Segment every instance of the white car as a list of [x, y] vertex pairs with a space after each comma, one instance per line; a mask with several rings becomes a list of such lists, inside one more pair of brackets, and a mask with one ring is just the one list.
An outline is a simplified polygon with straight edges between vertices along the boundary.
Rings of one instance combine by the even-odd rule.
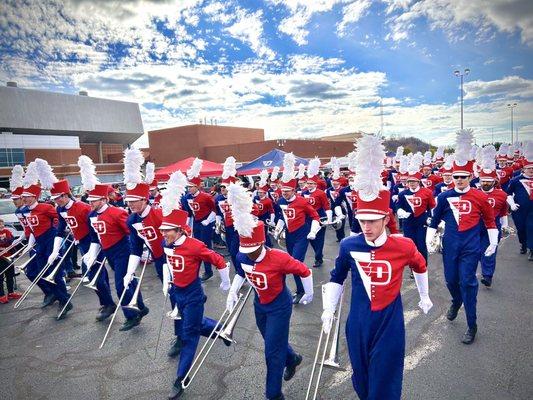
[[24, 231], [22, 226], [19, 220], [15, 215], [16, 208], [11, 199], [0, 199], [0, 217], [4, 222], [6, 228], [10, 230], [15, 237], [18, 237], [24, 235]]

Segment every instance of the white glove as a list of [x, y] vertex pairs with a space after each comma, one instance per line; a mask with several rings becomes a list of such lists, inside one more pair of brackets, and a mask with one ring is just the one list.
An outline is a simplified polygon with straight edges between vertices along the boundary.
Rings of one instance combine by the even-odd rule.
[[35, 242], [35, 238], [33, 234], [34, 233], [30, 233], [28, 240], [27, 249], [31, 249], [34, 246]]
[[53, 249], [47, 260], [48, 264], [52, 264], [57, 258], [59, 255], [60, 248], [63, 241], [63, 238], [55, 236], [57, 237], [54, 238]]
[[221, 281], [220, 286], [219, 286], [221, 290], [226, 291], [230, 289], [231, 283], [229, 276], [230, 267], [230, 263], [228, 261], [225, 268], [221, 269], [218, 270], [220, 274]]
[[505, 216], [500, 217], [501, 227], [503, 229], [505, 229], [509, 227], [508, 221], [508, 217], [507, 215]]
[[321, 227], [319, 221], [315, 220], [313, 220], [311, 224], [311, 228], [309, 234], [308, 232], [307, 239], [309, 240], [313, 240], [315, 239], [317, 234]]
[[168, 267], [168, 264], [164, 263], [166, 264], [163, 264], [162, 272], [163, 276], [163, 283], [162, 290], [165, 297], [168, 295], [171, 279], [171, 272]]
[[100, 250], [100, 245], [97, 243], [91, 243], [89, 249], [82, 259], [85, 264], [88, 269], [92, 266], [96, 259]]
[[237, 274], [234, 277], [233, 281], [226, 300], [226, 309], [231, 312], [233, 309], [235, 305], [238, 300], [238, 296], [237, 294], [239, 291], [241, 287], [244, 282], [245, 278]]
[[340, 206], [336, 206], [334, 209], [335, 214], [337, 218], [337, 219], [341, 220], [345, 218], [345, 216], [342, 211], [342, 208]]
[[284, 225], [284, 221], [280, 219], [277, 223], [276, 226], [273, 236], [275, 237], [273, 238], [277, 240], [283, 229], [285, 224]]
[[433, 304], [429, 297], [428, 273], [427, 272], [421, 273], [412, 272], [413, 274], [420, 298], [418, 305], [426, 315], [433, 306]]
[[209, 221], [208, 223], [207, 219], [203, 219], [205, 220], [201, 221], [201, 223], [204, 227], [205, 226], [209, 225]]
[[516, 204], [512, 195], [508, 195], [510, 196], [507, 196], [507, 202], [509, 205], [512, 211], [517, 211], [519, 208], [520, 207], [519, 204]]
[[308, 304], [312, 302], [314, 293], [313, 285], [313, 281], [312, 272], [308, 277], [302, 278], [301, 277], [302, 286], [303, 284], [305, 294], [302, 297], [299, 302], [299, 304], [304, 304], [304, 305]]
[[335, 311], [341, 295], [343, 290], [343, 286], [337, 283], [333, 282], [329, 282], [322, 286], [322, 290], [323, 312], [321, 319], [322, 319], [322, 325], [324, 333], [328, 334], [331, 328]]
[[432, 242], [435, 235], [437, 231], [435, 228], [429, 227], [427, 229], [426, 236], [426, 240], [425, 238], [427, 249], [429, 250], [432, 246]]
[[330, 209], [325, 211], [327, 219], [326, 223], [329, 224], [331, 224], [333, 219], [332, 216], [333, 211]]
[[393, 195], [392, 198], [393, 202], [397, 202], [398, 198], [398, 195]]
[[400, 207], [397, 211], [397, 214], [398, 218], [403, 219], [409, 218], [411, 214], [411, 213], [406, 211], [401, 208]]
[[269, 225], [274, 226], [275, 226], [275, 214], [274, 213], [270, 214], [270, 216]]
[[202, 221], [201, 220], [201, 224], [204, 226], [207, 226], [213, 222], [215, 221], [216, 216], [215, 212], [212, 211], [207, 217], [207, 218]]
[[484, 255], [486, 256], [484, 257], [489, 257], [495, 253], [498, 245], [498, 237], [499, 233], [497, 229], [487, 229], [488, 236], [489, 240], [489, 245], [485, 251]]
[[222, 217], [218, 215], [216, 216], [215, 225], [215, 232], [218, 236], [221, 233]]
[[127, 271], [123, 279], [123, 283], [125, 288], [128, 288], [129, 285], [133, 279], [134, 275], [135, 275], [135, 271], [138, 266], [140, 262], [140, 257], [132, 254], [130, 254], [128, 262]]

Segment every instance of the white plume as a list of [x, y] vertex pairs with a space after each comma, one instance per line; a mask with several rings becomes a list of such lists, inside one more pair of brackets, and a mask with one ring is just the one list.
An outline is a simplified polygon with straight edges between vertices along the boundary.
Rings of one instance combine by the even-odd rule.
[[402, 146], [398, 146], [396, 152], [395, 157], [394, 155], [394, 160], [399, 161], [401, 160], [401, 156], [403, 156], [404, 152], [404, 147]]
[[187, 177], [188, 179], [192, 179], [198, 177], [200, 174], [201, 169], [203, 164], [203, 160], [199, 159], [200, 158], [196, 157], [193, 162], [191, 166], [187, 171]]
[[474, 158], [477, 165], [481, 165], [482, 163], [482, 154], [483, 150], [481, 146], [475, 145], [472, 150], [473, 152], [475, 149]]
[[409, 174], [414, 174], [420, 171], [421, 165], [422, 167], [423, 162], [425, 162], [425, 157], [423, 156], [419, 153], [416, 154], [412, 156], [409, 162], [408, 171]]
[[383, 168], [383, 161], [385, 157], [384, 147], [380, 138], [373, 135], [364, 135], [357, 141], [356, 160], [356, 174], [354, 182], [354, 186], [358, 193], [359, 197], [366, 201], [370, 201], [374, 199], [379, 195], [379, 191], [384, 189], [382, 182], [381, 175]]
[[255, 226], [257, 226], [257, 219], [252, 214], [253, 202], [251, 194], [239, 183], [230, 183], [229, 188], [228, 186], [227, 200], [231, 208], [232, 216], [234, 224], [234, 227], [241, 236], [246, 237], [251, 237]]
[[143, 181], [142, 178], [141, 168], [144, 162], [144, 158], [140, 150], [136, 148], [131, 148], [124, 150], [124, 183], [127, 185], [133, 186]]
[[483, 170], [494, 170], [495, 168], [495, 162], [496, 150], [494, 146], [492, 145], [487, 145], [482, 148], [481, 155], [481, 159], [479, 164]]
[[23, 186], [23, 182], [24, 170], [22, 166], [20, 165], [15, 165], [12, 170], [12, 172], [10, 180], [10, 191], [13, 191], [19, 187]]
[[46, 160], [39, 158], [38, 157], [35, 161], [40, 182], [41, 182], [41, 187], [45, 189], [51, 189], [54, 183], [58, 182], [58, 180], [49, 164]]
[[83, 155], [78, 158], [78, 165], [80, 168], [80, 173], [82, 185], [85, 190], [89, 191], [94, 189], [96, 184], [100, 183], [96, 175], [96, 167], [93, 162], [88, 156]]
[[432, 155], [431, 151], [427, 151], [424, 153], [423, 160], [423, 165], [431, 165], [432, 161]]
[[145, 177], [145, 181], [147, 184], [151, 184], [155, 178], [155, 164], [152, 162], [147, 162], [146, 166]]
[[236, 165], [236, 159], [232, 156], [231, 156], [227, 158], [226, 159], [223, 166], [222, 178], [224, 179], [228, 179], [229, 177], [233, 177], [237, 174]]
[[269, 175], [267, 170], [265, 169], [263, 169], [260, 173], [260, 177], [259, 186], [262, 187], [266, 185], [267, 185]]
[[320, 159], [317, 157], [313, 158], [309, 162], [307, 170], [307, 175], [310, 179], [314, 176], [318, 175], [320, 166], [321, 164]]
[[272, 172], [270, 176], [271, 181], [275, 181], [277, 180], [279, 176], [279, 172], [280, 170], [279, 166], [274, 166]]
[[523, 143], [523, 154], [526, 160], [531, 161], [533, 161], [533, 142], [532, 140], [528, 140]]
[[23, 184], [24, 188], [28, 188], [32, 185], [37, 185], [39, 181], [39, 178], [37, 168], [37, 164], [33, 161], [31, 162], [30, 162], [26, 170], [26, 172], [23, 179]]
[[460, 166], [466, 166], [467, 162], [471, 160], [470, 156], [470, 152], [472, 147], [473, 135], [473, 129], [464, 129], [458, 131], [456, 137], [455, 163]]
[[453, 167], [454, 158], [454, 154], [449, 154], [449, 155], [445, 157], [445, 160], [443, 166], [444, 168], [449, 170], [450, 169]]
[[444, 147], [442, 146], [438, 146], [436, 151], [434, 155], [434, 160], [435, 160], [439, 158], [444, 158]]
[[507, 156], [511, 158], [515, 156], [514, 155], [515, 145], [514, 144], [510, 144], [508, 147], [507, 152]]
[[348, 168], [352, 173], [355, 172], [356, 168], [356, 151], [353, 151], [349, 153], [347, 157], [348, 157]]
[[340, 177], [340, 165], [339, 160], [335, 157], [331, 157], [330, 164], [331, 164], [332, 172], [332, 179], [339, 179]]
[[186, 191], [187, 183], [187, 179], [183, 173], [179, 169], [170, 175], [169, 180], [165, 188], [161, 193], [162, 198], [160, 204], [162, 211], [164, 215], [169, 215], [173, 210], [181, 208], [181, 199]]
[[294, 178], [294, 169], [296, 161], [294, 154], [291, 152], [292, 153], [287, 153], [284, 155], [283, 164], [283, 169], [282, 176], [281, 180], [284, 182], [288, 182], [292, 179]]
[[507, 153], [509, 148], [509, 144], [505, 143], [502, 143], [499, 148], [498, 155], [503, 156], [507, 156]]
[[400, 173], [402, 174], [406, 174], [408, 173], [410, 160], [409, 156], [406, 155], [402, 155], [400, 159], [399, 170]]
[[297, 179], [301, 179], [305, 176], [305, 172], [306, 166], [302, 163], [301, 162], [298, 166], [298, 168]]
[[480, 148], [478, 145], [474, 144], [471, 148], [470, 153], [470, 158], [471, 160], [475, 160], [479, 159], [476, 157], [480, 154], [478, 153]]

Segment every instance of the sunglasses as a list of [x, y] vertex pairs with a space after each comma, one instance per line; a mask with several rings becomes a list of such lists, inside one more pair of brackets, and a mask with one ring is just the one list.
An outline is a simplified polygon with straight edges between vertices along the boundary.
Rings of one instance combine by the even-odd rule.
[[457, 175], [453, 175], [452, 178], [456, 180], [463, 179], [467, 179], [468, 177], [469, 176]]

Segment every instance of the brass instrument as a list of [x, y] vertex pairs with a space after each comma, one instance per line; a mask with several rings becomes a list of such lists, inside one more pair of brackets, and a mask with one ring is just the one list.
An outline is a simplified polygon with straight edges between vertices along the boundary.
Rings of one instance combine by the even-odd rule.
[[51, 284], [56, 284], [54, 280], [57, 274], [58, 273], [63, 262], [68, 255], [75, 242], [74, 238], [72, 237], [73, 238], [63, 240], [62, 246], [65, 242], [70, 241], [69, 247], [67, 249], [56, 263], [56, 264], [55, 268], [47, 275], [48, 276], [41, 278]]

